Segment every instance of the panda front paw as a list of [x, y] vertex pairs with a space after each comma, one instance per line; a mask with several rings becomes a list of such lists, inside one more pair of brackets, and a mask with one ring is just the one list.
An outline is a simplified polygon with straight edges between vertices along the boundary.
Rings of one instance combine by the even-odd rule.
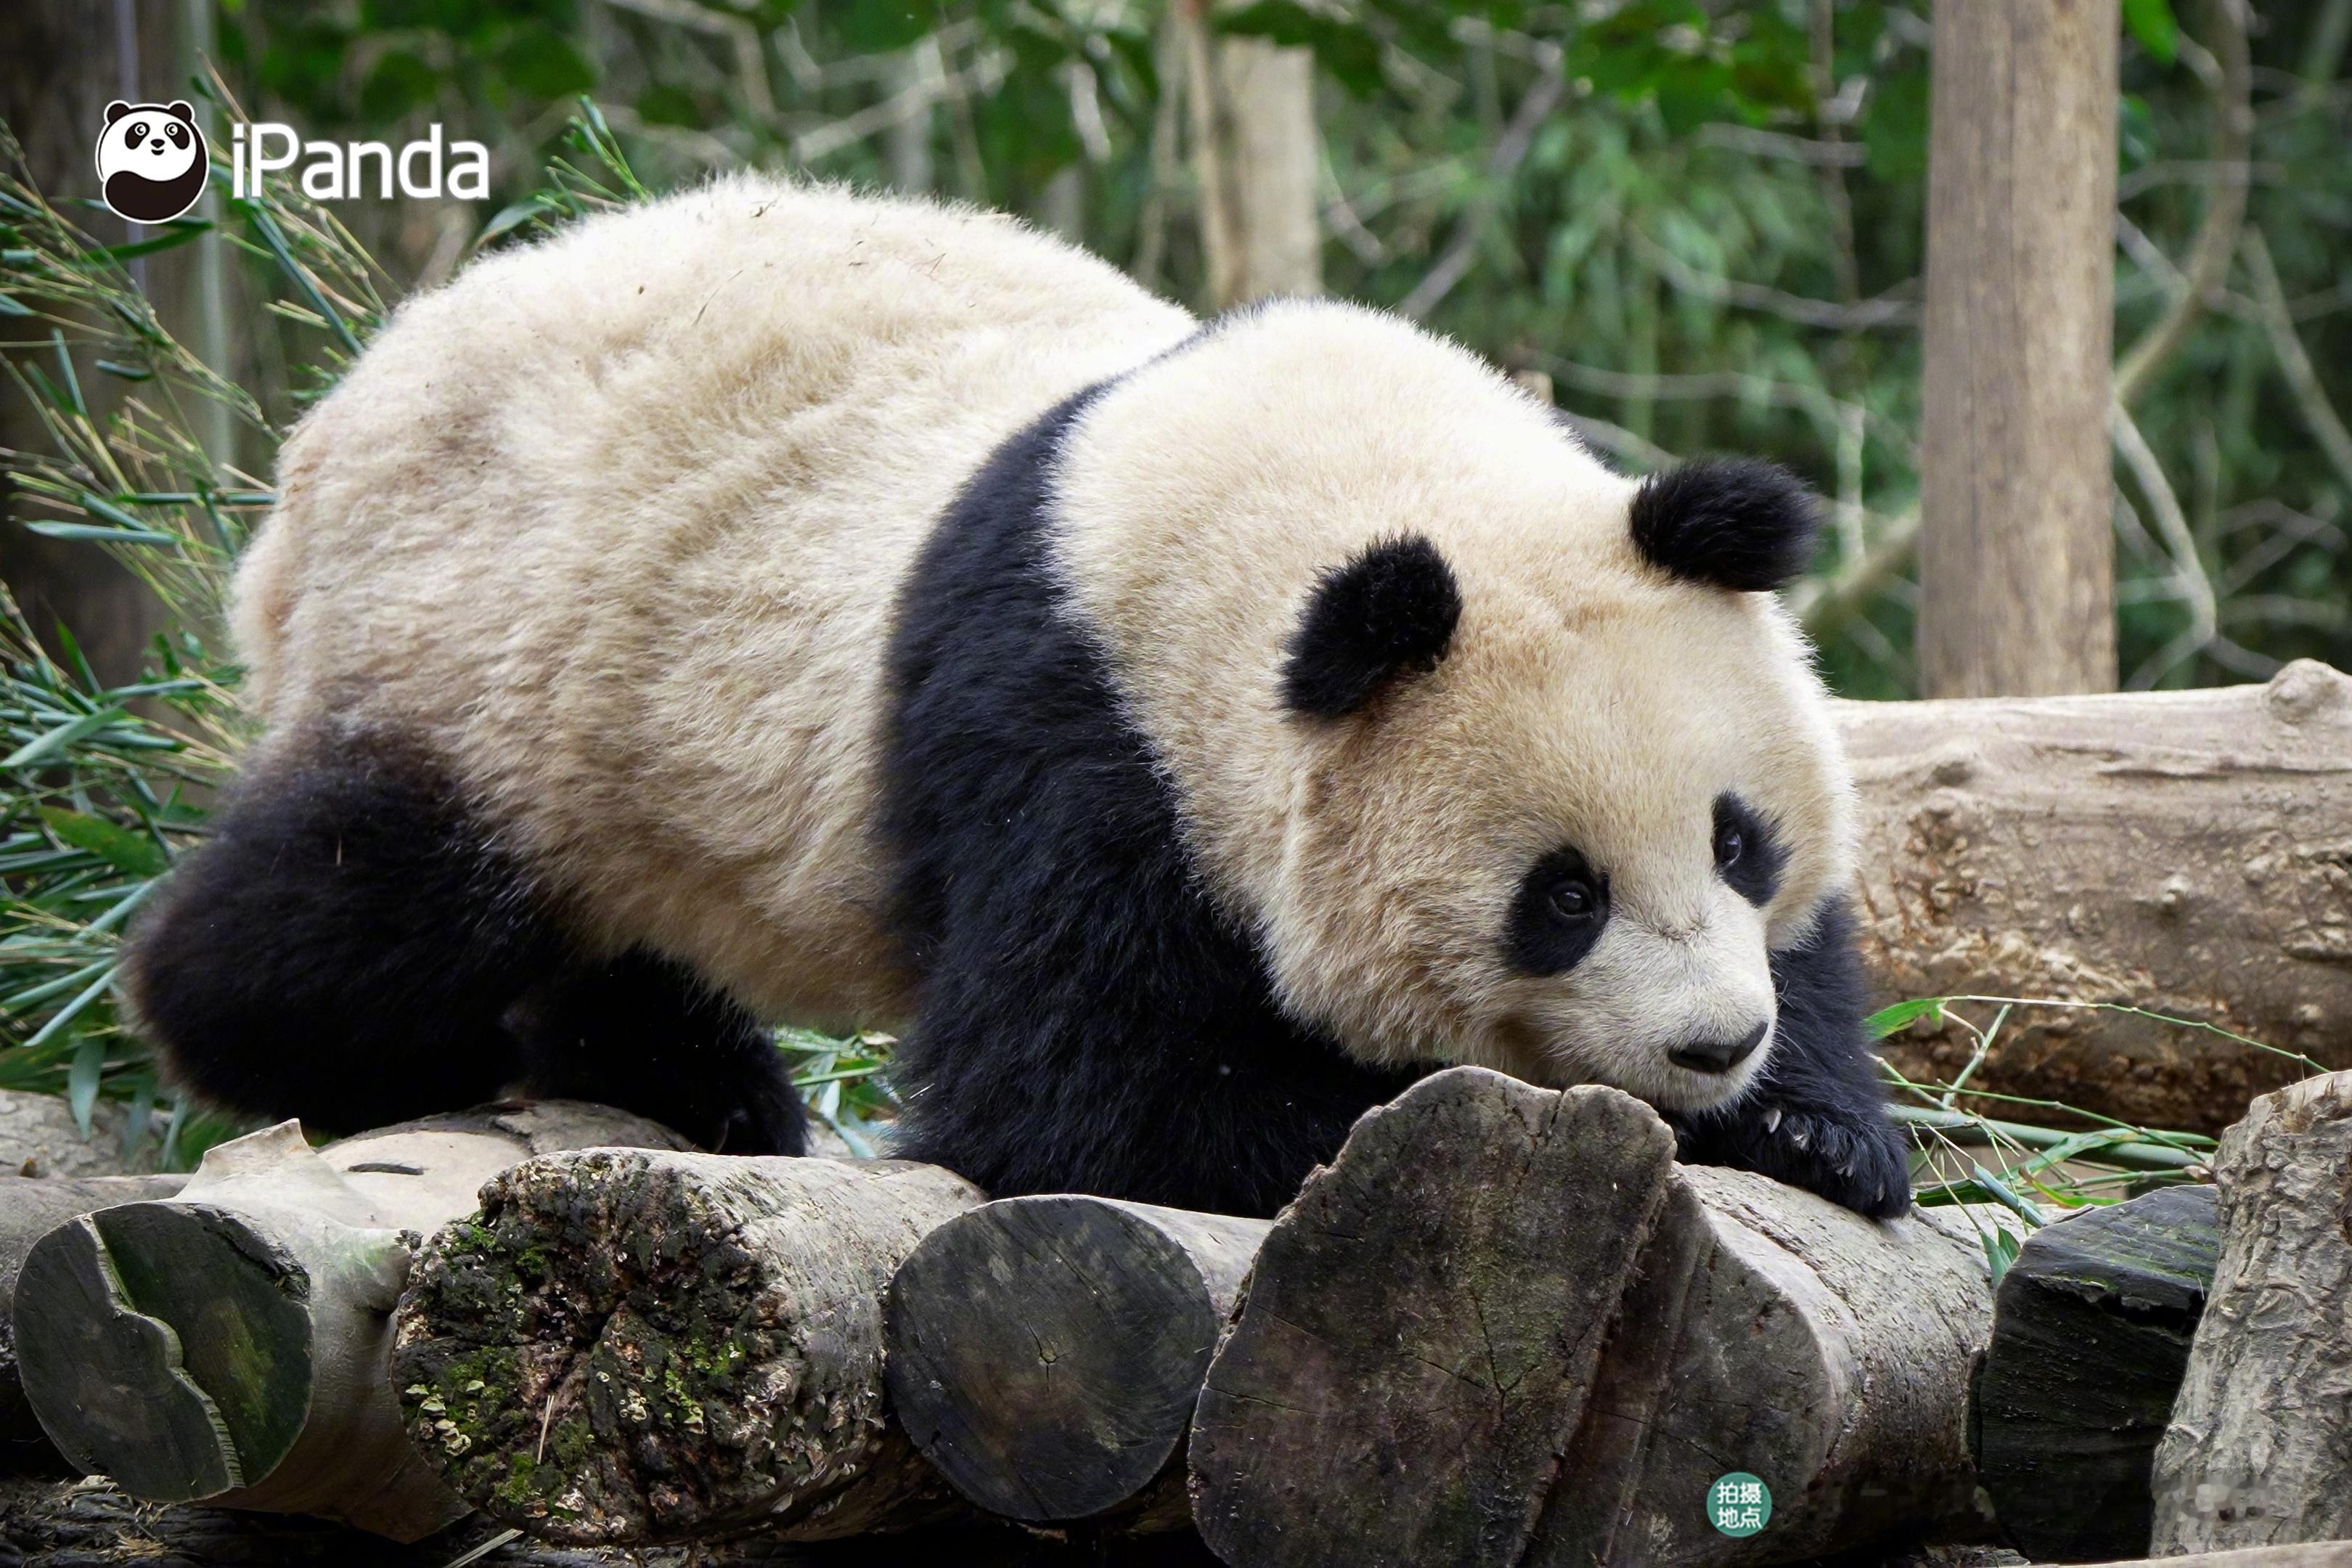
[[1911, 1199], [1906, 1140], [1875, 1107], [1855, 1115], [1767, 1102], [1743, 1104], [1720, 1121], [1675, 1123], [1681, 1154], [1686, 1163], [1712, 1163], [1748, 1170], [1807, 1190], [1874, 1220], [1897, 1217], [1910, 1210]]

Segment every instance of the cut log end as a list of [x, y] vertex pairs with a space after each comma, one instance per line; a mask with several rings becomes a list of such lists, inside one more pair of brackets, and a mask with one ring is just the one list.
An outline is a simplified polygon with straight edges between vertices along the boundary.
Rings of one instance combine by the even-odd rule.
[[1187, 1426], [1234, 1293], [1267, 1224], [1072, 1195], [1005, 1199], [957, 1217], [932, 1233], [908, 1258], [893, 1282], [886, 1317], [887, 1383], [896, 1414], [918, 1447], [965, 1498], [996, 1513], [1038, 1524], [1088, 1520], [1133, 1504], [1181, 1453]]
[[942, 1490], [883, 1414], [878, 1300], [891, 1270], [930, 1225], [980, 1201], [978, 1193], [944, 1171], [886, 1164], [859, 1168], [820, 1160], [741, 1159], [605, 1150], [526, 1162], [486, 1187], [482, 1215], [445, 1228], [413, 1274], [397, 1321], [393, 1373], [415, 1442], [467, 1501], [544, 1538], [568, 1544], [637, 1544], [789, 1527], [811, 1537], [920, 1524], [939, 1516], [924, 1500]]
[[26, 1390], [63, 1454], [84, 1471], [109, 1474], [140, 1496], [173, 1502], [216, 1496], [271, 1472], [298, 1437], [308, 1408], [312, 1362], [308, 1275], [297, 1260], [234, 1215], [205, 1205], [141, 1202], [107, 1209], [60, 1226], [33, 1247], [20, 1277], [16, 1324]]

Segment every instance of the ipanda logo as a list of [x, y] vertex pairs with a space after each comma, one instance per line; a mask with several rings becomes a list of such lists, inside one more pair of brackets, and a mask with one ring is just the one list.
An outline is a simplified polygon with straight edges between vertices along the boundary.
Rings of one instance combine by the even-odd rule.
[[415, 198], [484, 200], [488, 196], [488, 155], [483, 142], [461, 140], [445, 143], [443, 127], [433, 123], [425, 139], [406, 143], [395, 153], [388, 143], [371, 142], [345, 143], [302, 140], [289, 125], [266, 121], [232, 128], [231, 168], [234, 195], [247, 199], [258, 194], [267, 176], [301, 165], [298, 180], [303, 194], [314, 200], [327, 202], [366, 198], [391, 199], [396, 192]]
[[99, 137], [96, 156], [104, 203], [121, 216], [144, 225], [165, 222], [186, 212], [201, 195], [208, 177], [208, 149], [188, 102], [177, 100], [168, 104], [132, 104], [118, 100], [106, 106], [106, 123]]
[[[394, 150], [385, 142], [305, 142], [289, 125], [265, 121], [232, 130], [231, 169], [233, 194], [241, 199], [257, 196], [268, 175], [301, 166], [296, 177], [304, 195], [320, 201], [394, 197], [488, 199], [488, 157], [485, 144], [472, 141], [446, 142], [442, 126], [434, 123], [425, 137]], [[140, 224], [161, 224], [185, 214], [202, 195], [209, 175], [209, 150], [187, 100], [134, 104], [120, 100], [109, 103], [96, 153], [104, 203], [119, 216]]]

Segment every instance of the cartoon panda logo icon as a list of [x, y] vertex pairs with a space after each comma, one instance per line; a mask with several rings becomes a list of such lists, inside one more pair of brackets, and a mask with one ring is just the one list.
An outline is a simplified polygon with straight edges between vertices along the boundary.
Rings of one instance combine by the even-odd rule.
[[119, 100], [110, 102], [96, 152], [104, 203], [119, 216], [137, 223], [158, 224], [177, 217], [193, 206], [205, 186], [209, 166], [207, 145], [187, 100], [175, 100], [168, 104], [132, 104]]

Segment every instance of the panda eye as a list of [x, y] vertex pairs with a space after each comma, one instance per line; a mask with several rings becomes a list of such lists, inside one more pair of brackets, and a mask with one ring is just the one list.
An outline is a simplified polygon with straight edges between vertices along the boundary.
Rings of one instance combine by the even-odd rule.
[[1526, 871], [1510, 910], [1503, 942], [1504, 956], [1514, 969], [1528, 975], [1549, 976], [1563, 973], [1580, 962], [1600, 939], [1609, 915], [1609, 880], [1571, 847], [1561, 847], [1542, 856]]
[[143, 121], [133, 121], [128, 132], [128, 140], [133, 143], [144, 139], [146, 135], [146, 128]]
[[1588, 885], [1579, 881], [1562, 883], [1552, 889], [1547, 901], [1550, 913], [1563, 921], [1580, 921], [1590, 918], [1597, 906], [1593, 891]]
[[175, 124], [168, 128], [167, 135], [175, 146], [184, 146], [186, 142], [186, 134], [184, 129]]
[[1728, 793], [1717, 797], [1713, 809], [1713, 852], [1717, 868], [1725, 883], [1759, 908], [1769, 902], [1776, 894], [1786, 855], [1772, 825], [1736, 795]]

